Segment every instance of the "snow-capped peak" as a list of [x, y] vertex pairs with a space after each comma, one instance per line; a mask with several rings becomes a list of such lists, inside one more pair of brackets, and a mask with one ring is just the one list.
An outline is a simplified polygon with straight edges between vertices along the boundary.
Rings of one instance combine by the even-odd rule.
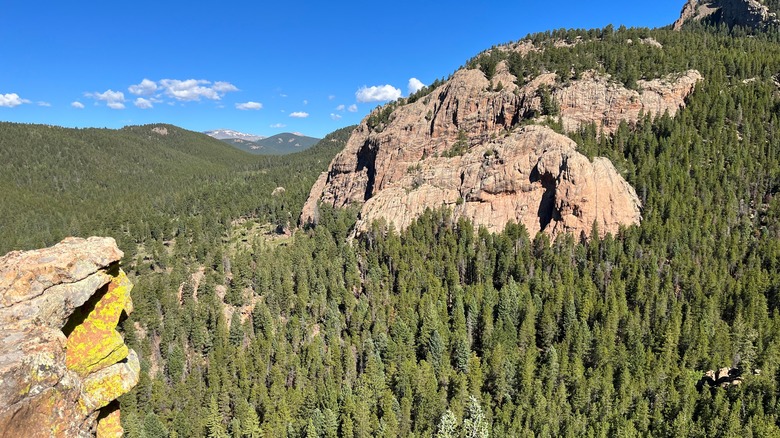
[[266, 138], [265, 136], [261, 136], [252, 134], [243, 133], [238, 131], [227, 129], [219, 129], [203, 132], [203, 133], [216, 139], [222, 140], [229, 139], [239, 139], [249, 141], [251, 142], [260, 140]]

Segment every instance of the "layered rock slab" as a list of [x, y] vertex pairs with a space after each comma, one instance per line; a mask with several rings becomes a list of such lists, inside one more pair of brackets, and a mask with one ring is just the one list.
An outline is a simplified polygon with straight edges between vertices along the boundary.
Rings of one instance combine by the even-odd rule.
[[128, 350], [115, 328], [122, 313], [133, 309], [129, 294], [132, 285], [118, 266], [122, 253], [112, 238], [92, 238], [87, 239], [69, 238], [50, 248], [23, 252], [12, 252], [0, 258], [0, 405], [0, 437], [79, 437], [96, 435], [98, 416], [112, 422], [111, 427], [101, 428], [112, 433], [102, 436], [121, 436], [121, 429], [116, 428], [118, 416], [117, 404], [109, 405], [118, 396], [130, 390], [138, 381], [140, 366], [135, 352]]

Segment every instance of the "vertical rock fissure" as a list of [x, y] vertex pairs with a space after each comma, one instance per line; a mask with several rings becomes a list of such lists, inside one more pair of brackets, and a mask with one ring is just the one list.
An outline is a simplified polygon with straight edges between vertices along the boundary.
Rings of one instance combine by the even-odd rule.
[[366, 189], [364, 195], [364, 201], [366, 201], [372, 197], [375, 183], [376, 173], [376, 160], [378, 149], [378, 145], [372, 145], [371, 142], [367, 141], [358, 153], [357, 168], [358, 173], [365, 170], [367, 177]]
[[553, 176], [547, 172], [540, 174], [537, 165], [532, 171], [529, 180], [532, 183], [540, 183], [544, 189], [543, 195], [537, 211], [537, 215], [539, 219], [540, 226], [540, 230], [544, 231], [553, 220], [560, 221], [560, 213], [555, 209], [556, 189], [556, 182]]

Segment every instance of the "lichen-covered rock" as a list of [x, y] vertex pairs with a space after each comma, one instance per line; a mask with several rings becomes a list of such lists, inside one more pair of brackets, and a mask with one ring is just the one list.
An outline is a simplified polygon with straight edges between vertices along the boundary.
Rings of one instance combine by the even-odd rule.
[[83, 389], [81, 397], [79, 401], [84, 410], [89, 412], [94, 411], [108, 405], [112, 401], [116, 399], [123, 394], [128, 392], [136, 385], [140, 370], [140, 363], [137, 356], [131, 349], [125, 361], [117, 363], [87, 376], [83, 382]]
[[121, 438], [124, 432], [121, 424], [120, 413], [118, 409], [113, 410], [104, 417], [100, 419], [97, 428], [96, 438]]
[[66, 361], [67, 367], [83, 376], [99, 371], [126, 358], [128, 354], [128, 349], [121, 335], [115, 330], [122, 313], [128, 307], [127, 303], [131, 302], [130, 295], [132, 285], [124, 273], [120, 272], [116, 277], [112, 278], [104, 295], [98, 296], [94, 307], [78, 311], [87, 314], [78, 316], [86, 318], [68, 335]]
[[[125, 346], [120, 334], [115, 329], [122, 313], [133, 310], [129, 295], [132, 285], [118, 266], [122, 253], [111, 238], [93, 238], [86, 239], [69, 238], [52, 247], [34, 251], [12, 252], [0, 258], [0, 394], [0, 437], [65, 437], [92, 436], [96, 433], [99, 410], [137, 384], [139, 373], [137, 355]], [[118, 414], [104, 416], [117, 424]]]

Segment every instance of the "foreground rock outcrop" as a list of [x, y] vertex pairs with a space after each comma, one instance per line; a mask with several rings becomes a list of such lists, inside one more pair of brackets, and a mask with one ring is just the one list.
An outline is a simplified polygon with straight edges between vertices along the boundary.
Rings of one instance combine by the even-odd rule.
[[[637, 81], [636, 90], [628, 89], [605, 74], [587, 70], [576, 80], [561, 81], [555, 73], [545, 73], [520, 84], [509, 71], [506, 61], [501, 61], [490, 80], [478, 69], [461, 69], [442, 85], [417, 101], [377, 109], [356, 128], [343, 151], [334, 158], [328, 170], [317, 180], [303, 209], [301, 224], [317, 222], [319, 203], [341, 208], [351, 205], [361, 205], [359, 228], [364, 229], [372, 220], [382, 218], [402, 230], [427, 208], [452, 207], [456, 217], [466, 217], [493, 231], [501, 231], [510, 220], [523, 223], [532, 235], [541, 230], [554, 235], [563, 232], [589, 235], [595, 220], [601, 234], [616, 232], [620, 225], [638, 224], [640, 220], [640, 205], [635, 193], [607, 159], [597, 158], [592, 163], [576, 151], [576, 145], [567, 137], [544, 127], [522, 127], [530, 123], [542, 123], [552, 101], [557, 105], [557, 118], [568, 132], [593, 123], [605, 136], [613, 133], [623, 121], [635, 123], [642, 114], [675, 114], [702, 76], [693, 70], [650, 80]], [[523, 54], [540, 49], [525, 42], [496, 49], [513, 50]]]
[[119, 261], [123, 255], [112, 238], [93, 238], [85, 239], [69, 238], [50, 248], [23, 252], [12, 252], [0, 258], [0, 392], [0, 437], [114, 437], [122, 435], [116, 398], [130, 390], [138, 382], [140, 367], [136, 352], [128, 349], [116, 327], [123, 313], [132, 312], [130, 293], [133, 285], [119, 268]]
[[762, 28], [780, 25], [780, 21], [776, 13], [770, 11], [768, 7], [757, 0], [688, 0], [684, 6], [678, 19], [672, 27], [676, 30], [680, 30], [685, 23], [692, 21], [699, 21], [706, 20], [716, 23], [723, 23], [730, 27], [739, 26], [754, 28]]

